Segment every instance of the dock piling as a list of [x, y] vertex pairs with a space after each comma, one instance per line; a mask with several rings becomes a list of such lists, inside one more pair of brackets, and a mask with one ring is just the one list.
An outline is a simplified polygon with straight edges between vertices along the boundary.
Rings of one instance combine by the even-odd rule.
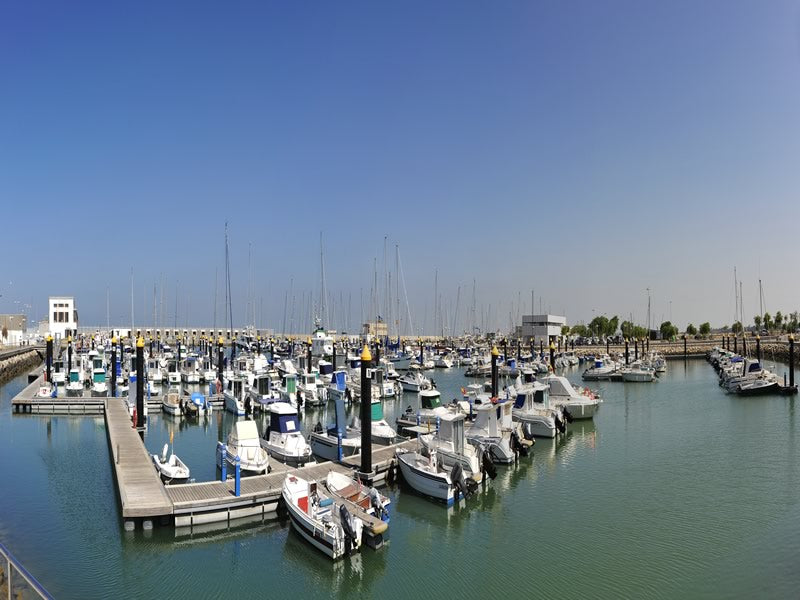
[[241, 493], [240, 484], [241, 473], [240, 470], [240, 458], [237, 453], [237, 455], [235, 458], [235, 478], [234, 495], [239, 498]]
[[626, 367], [629, 363], [629, 342], [628, 338], [625, 338], [625, 361]]
[[761, 360], [761, 354], [760, 339], [760, 335], [756, 335], [756, 347], [757, 359], [760, 364]]
[[51, 335], [48, 335], [46, 342], [46, 382], [51, 384], [51, 371], [53, 359], [53, 339]]
[[491, 353], [491, 397], [493, 398], [497, 397], [498, 391], [498, 371], [497, 360], [499, 353], [496, 347], [497, 346], [493, 346]]
[[371, 422], [372, 424], [371, 407], [371, 381], [369, 371], [372, 361], [372, 357], [367, 345], [365, 345], [361, 355], [361, 369], [360, 373], [361, 393], [360, 418], [361, 418], [361, 474], [366, 479], [371, 478], [372, 472]]
[[550, 366], [554, 373], [555, 370], [555, 346], [552, 340], [551, 340], [549, 349], [550, 351]]
[[794, 335], [789, 334], [789, 385], [793, 388], [795, 384], [794, 381], [794, 342], [795, 344]]
[[111, 363], [111, 375], [110, 379], [111, 387], [111, 397], [116, 397], [116, 389], [117, 373], [116, 362], [117, 340], [116, 336], [113, 336], [111, 342], [112, 342]]
[[220, 450], [221, 479], [223, 483], [227, 481], [227, 449], [225, 444], [221, 444], [219, 448]]
[[136, 370], [137, 374], [136, 383], [136, 390], [137, 394], [136, 403], [138, 412], [136, 425], [137, 429], [142, 429], [145, 424], [145, 417], [144, 410], [145, 406], [144, 385], [144, 360], [143, 356], [144, 348], [144, 341], [142, 337], [138, 337], [136, 345]]

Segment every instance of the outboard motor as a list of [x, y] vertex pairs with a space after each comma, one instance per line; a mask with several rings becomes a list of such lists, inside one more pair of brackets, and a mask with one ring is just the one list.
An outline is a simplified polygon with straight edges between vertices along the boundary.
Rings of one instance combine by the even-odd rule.
[[322, 423], [318, 421], [315, 425], [313, 429], [313, 432], [316, 433], [321, 433], [323, 432], [323, 428], [321, 424]]
[[369, 496], [371, 505], [373, 508], [377, 517], [387, 522], [389, 517], [388, 512], [385, 507], [376, 488], [371, 487], [369, 491]]
[[392, 486], [396, 480], [397, 472], [397, 463], [396, 458], [392, 458], [392, 459], [389, 465], [386, 477], [387, 485]]
[[556, 413], [555, 418], [555, 423], [557, 430], [561, 433], [565, 433], [566, 429], [566, 425]]
[[248, 395], [245, 400], [244, 404], [245, 410], [245, 415], [250, 415], [252, 412], [252, 406], [250, 397]]
[[351, 516], [344, 504], [339, 505], [340, 521], [345, 537], [345, 555], [350, 555], [353, 547], [356, 547], [357, 538], [353, 521]]
[[497, 475], [497, 470], [492, 459], [491, 458], [489, 450], [485, 448], [481, 448], [481, 454], [480, 459], [484, 474], [489, 476], [489, 478], [493, 480]]
[[527, 446], [523, 445], [516, 430], [512, 430], [511, 435], [510, 444], [511, 448], [515, 453], [518, 457], [520, 455], [524, 457], [528, 457], [528, 450]]
[[568, 423], [572, 423], [574, 419], [569, 411], [566, 406], [562, 406], [562, 411]]
[[452, 483], [456, 491], [460, 492], [465, 499], [468, 496], [469, 492], [467, 488], [466, 483], [460, 463], [456, 462], [453, 467], [450, 474]]

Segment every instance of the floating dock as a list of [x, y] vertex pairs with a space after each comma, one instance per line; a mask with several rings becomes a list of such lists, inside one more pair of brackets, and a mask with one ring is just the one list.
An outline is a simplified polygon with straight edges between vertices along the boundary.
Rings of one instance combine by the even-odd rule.
[[123, 519], [161, 517], [173, 514], [173, 506], [153, 462], [138, 433], [132, 426], [131, 418], [126, 407], [120, 398], [108, 398], [105, 405], [105, 419], [109, 445], [112, 458]]
[[[240, 495], [236, 496], [233, 469], [227, 469], [227, 481], [212, 481], [171, 485], [164, 485], [138, 431], [134, 428], [125, 401], [121, 398], [75, 397], [55, 398], [39, 398], [35, 395], [43, 381], [40, 375], [11, 401], [14, 413], [55, 414], [82, 416], [104, 415], [110, 456], [113, 464], [122, 518], [126, 529], [131, 530], [138, 521], [146, 528], [152, 527], [154, 520], [177, 527], [191, 527], [211, 523], [231, 522], [236, 519], [248, 517], [264, 520], [278, 511], [284, 478], [290, 472], [310, 481], [321, 481], [333, 470], [344, 474], [360, 470], [361, 456], [357, 454], [347, 457], [340, 463], [327, 461], [295, 469], [271, 459], [271, 473], [240, 478]], [[373, 445], [371, 485], [383, 482], [398, 448], [412, 450], [417, 448], [417, 440], [405, 440], [391, 446]], [[213, 399], [221, 404], [221, 396]]]

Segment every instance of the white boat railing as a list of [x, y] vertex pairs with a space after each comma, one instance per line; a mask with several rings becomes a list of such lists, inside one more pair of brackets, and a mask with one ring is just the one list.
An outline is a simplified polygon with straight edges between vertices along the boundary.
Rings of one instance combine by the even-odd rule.
[[30, 597], [32, 593], [40, 598], [49, 600], [53, 598], [38, 581], [34, 576], [27, 571], [24, 567], [11, 553], [6, 546], [0, 543], [0, 592], [5, 599]]

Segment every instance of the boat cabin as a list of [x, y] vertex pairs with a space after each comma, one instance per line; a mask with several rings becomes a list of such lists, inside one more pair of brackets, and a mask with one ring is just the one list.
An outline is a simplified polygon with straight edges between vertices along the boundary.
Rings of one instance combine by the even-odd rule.
[[464, 451], [464, 428], [465, 418], [463, 414], [457, 413], [452, 413], [440, 416], [438, 434], [441, 440], [452, 441], [455, 452], [462, 455]]
[[436, 390], [423, 390], [419, 392], [420, 408], [425, 409], [434, 409], [441, 406], [441, 394]]
[[244, 381], [239, 378], [233, 378], [227, 380], [227, 387], [226, 389], [230, 394], [236, 398], [241, 398], [243, 394], [244, 388]]
[[268, 437], [270, 432], [286, 434], [292, 433], [300, 431], [300, 427], [297, 412], [288, 402], [275, 402], [270, 405], [270, 423], [267, 431], [264, 437]]

